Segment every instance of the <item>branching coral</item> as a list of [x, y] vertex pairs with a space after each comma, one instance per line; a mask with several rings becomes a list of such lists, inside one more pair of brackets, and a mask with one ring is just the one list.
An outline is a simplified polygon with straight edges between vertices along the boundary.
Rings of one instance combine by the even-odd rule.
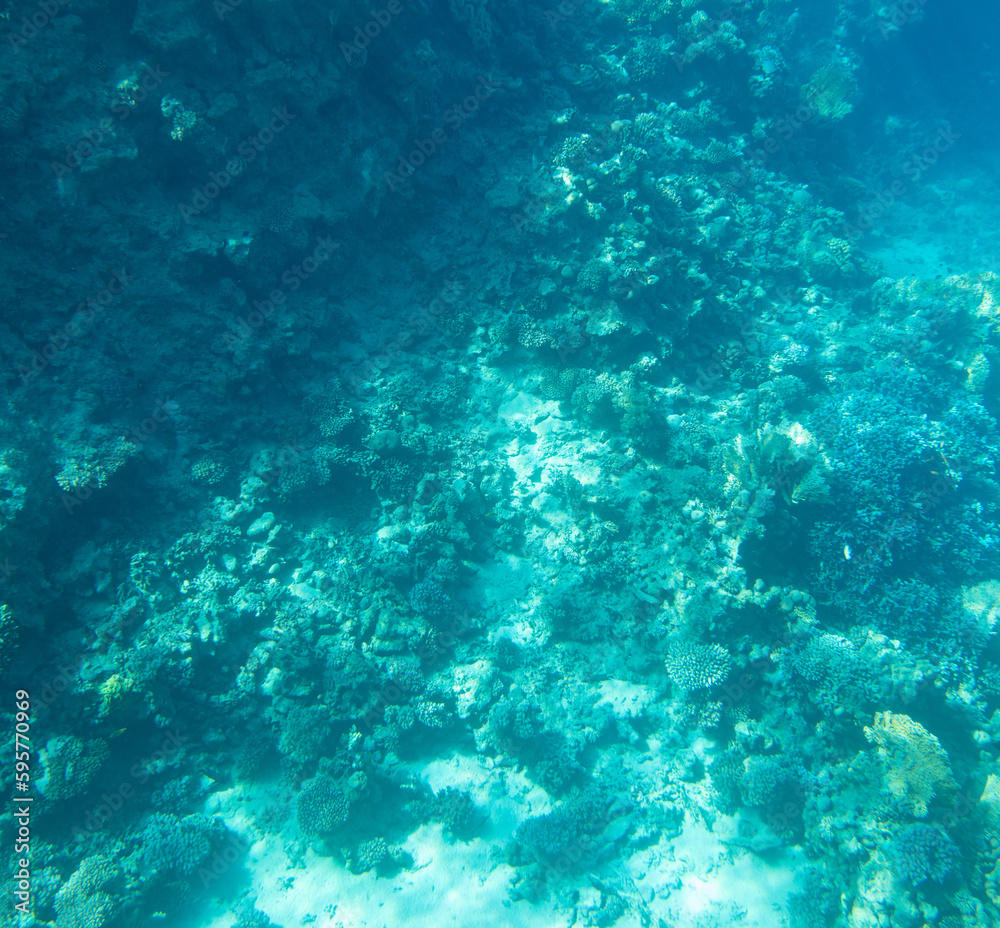
[[122, 467], [133, 456], [138, 453], [138, 446], [121, 437], [100, 443], [96, 448], [87, 449], [80, 455], [64, 461], [62, 468], [56, 476], [56, 481], [63, 490], [70, 492], [86, 488], [100, 488], [105, 486], [111, 476]]
[[937, 827], [921, 823], [906, 826], [900, 830], [891, 846], [894, 869], [904, 880], [916, 886], [926, 881], [942, 882], [956, 871], [961, 860], [959, 850], [949, 836]]
[[717, 644], [707, 645], [684, 641], [673, 644], [666, 660], [667, 670], [674, 682], [684, 691], [691, 692], [718, 685], [724, 682], [731, 668], [731, 658], [726, 649]]
[[298, 798], [297, 817], [300, 826], [305, 834], [320, 835], [332, 831], [347, 820], [349, 812], [349, 803], [342, 789], [331, 778], [319, 776], [306, 783]]
[[71, 798], [85, 793], [93, 779], [108, 758], [109, 752], [106, 742], [96, 739], [85, 741], [70, 735], [52, 738], [40, 752], [44, 773], [37, 783], [39, 791], [50, 801]]
[[105, 857], [97, 856], [85, 859], [55, 896], [55, 908], [59, 925], [68, 928], [101, 928], [112, 920], [121, 907], [121, 894], [109, 892], [111, 885], [121, 874], [120, 869]]
[[857, 713], [865, 704], [873, 702], [878, 698], [880, 690], [878, 675], [868, 662], [865, 655], [850, 641], [838, 635], [824, 634], [809, 640], [803, 648], [792, 656], [792, 668], [809, 683], [808, 692], [809, 698], [826, 711], [832, 713], [845, 709]]
[[213, 822], [203, 815], [194, 814], [181, 818], [169, 813], [156, 813], [150, 818], [143, 835], [143, 860], [154, 872], [174, 871], [185, 875], [192, 874], [210, 852]]

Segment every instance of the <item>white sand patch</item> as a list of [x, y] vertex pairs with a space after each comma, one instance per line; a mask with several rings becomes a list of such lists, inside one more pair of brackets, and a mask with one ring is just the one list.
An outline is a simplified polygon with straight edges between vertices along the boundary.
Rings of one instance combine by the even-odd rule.
[[508, 462], [520, 481], [526, 485], [522, 490], [522, 495], [532, 495], [553, 484], [560, 471], [570, 473], [583, 485], [595, 485], [601, 480], [601, 469], [598, 463], [604, 448], [584, 439], [584, 433], [570, 420], [560, 417], [558, 402], [544, 401], [525, 393], [518, 393], [499, 408], [499, 416], [514, 428], [527, 426], [535, 437], [534, 441], [516, 438], [505, 447]]
[[617, 718], [633, 718], [641, 716], [647, 708], [656, 698], [657, 692], [653, 687], [631, 683], [626, 681], [613, 679], [601, 681], [599, 685], [601, 696], [596, 705], [609, 705]]
[[540, 647], [548, 639], [548, 629], [544, 622], [534, 614], [539, 601], [539, 591], [533, 587], [538, 577], [537, 569], [531, 560], [508, 552], [497, 552], [494, 561], [483, 565], [468, 587], [466, 595], [468, 602], [478, 604], [484, 610], [489, 624], [494, 628], [490, 638], [508, 637], [521, 647]]
[[436, 759], [422, 766], [410, 765], [410, 769], [436, 793], [449, 787], [469, 792], [477, 806], [489, 813], [489, 824], [483, 831], [484, 840], [509, 841], [519, 823], [529, 817], [548, 813], [553, 807], [547, 793], [528, 779], [523, 772], [509, 769], [487, 768], [473, 755], [456, 754], [449, 758]]
[[[207, 811], [218, 816], [250, 846], [247, 862], [257, 907], [281, 928], [296, 928], [308, 924], [321, 928], [395, 928], [399, 926], [453, 926], [551, 928], [569, 925], [568, 916], [560, 913], [552, 901], [536, 905], [510, 901], [509, 886], [514, 870], [503, 862], [503, 852], [520, 820], [551, 810], [549, 796], [520, 773], [504, 769], [486, 769], [475, 756], [458, 755], [409, 766], [434, 792], [451, 787], [470, 791], [477, 805], [491, 817], [480, 829], [481, 836], [467, 842], [450, 842], [439, 824], [423, 825], [396, 846], [411, 855], [414, 866], [391, 877], [379, 877], [375, 873], [353, 874], [333, 859], [307, 851], [298, 865], [288, 858], [283, 839], [273, 834], [262, 837], [253, 817], [268, 805], [267, 793], [274, 786], [246, 784], [216, 795]], [[219, 915], [209, 928], [229, 928], [232, 915]]]
[[632, 857], [626, 867], [652, 913], [668, 923], [695, 927], [701, 924], [738, 924], [747, 928], [778, 928], [786, 923], [784, 916], [788, 898], [796, 887], [796, 871], [807, 863], [798, 849], [776, 852], [767, 860], [746, 849], [725, 845], [726, 837], [735, 837], [736, 821], [720, 815], [711, 833], [695, 811], [686, 816], [682, 833]]
[[498, 410], [498, 415], [512, 425], [520, 424], [529, 426], [551, 415], [558, 416], [559, 405], [557, 401], [544, 401], [527, 393], [510, 391], [514, 394], [502, 404]]
[[[420, 826], [399, 846], [413, 857], [413, 867], [388, 878], [372, 873], [352, 874], [334, 860], [308, 851], [297, 864], [288, 858], [282, 837], [261, 834], [253, 817], [267, 806], [270, 786], [246, 784], [215, 796], [207, 811], [222, 817], [250, 848], [247, 863], [257, 907], [282, 928], [311, 924], [321, 928], [395, 928], [400, 925], [421, 926], [560, 928], [570, 925], [568, 910], [559, 911], [554, 897], [537, 904], [510, 901], [509, 887], [514, 871], [503, 860], [503, 850], [521, 820], [550, 811], [550, 797], [516, 770], [485, 767], [474, 755], [459, 754], [409, 766], [435, 793], [450, 787], [469, 791], [480, 808], [490, 814], [475, 840], [450, 842], [439, 824]], [[621, 890], [634, 907], [617, 924], [617, 928], [637, 928], [641, 923], [640, 906], [666, 923], [696, 927], [731, 923], [746, 928], [779, 928], [786, 923], [783, 915], [789, 894], [795, 889], [795, 874], [806, 862], [798, 850], [775, 851], [767, 860], [743, 848], [725, 843], [736, 835], [737, 819], [720, 815], [710, 832], [694, 808], [689, 810], [682, 833], [634, 855], [622, 865], [600, 871], [605, 884]], [[628, 710], [623, 694], [643, 699], [642, 687], [612, 680], [614, 700]], [[598, 898], [585, 876], [580, 879], [581, 903], [597, 906]], [[229, 928], [234, 918], [229, 914], [219, 914], [207, 928]]]
[[948, 261], [944, 254], [945, 243], [930, 236], [920, 241], [916, 241], [902, 236], [893, 236], [890, 243], [870, 251], [871, 256], [881, 261], [887, 275], [900, 278], [915, 277], [930, 279], [949, 273]]
[[890, 204], [887, 218], [880, 221], [884, 231], [873, 240], [862, 240], [862, 249], [882, 262], [886, 275], [897, 278], [914, 277], [928, 279], [997, 270], [1000, 265], [1000, 225], [995, 197], [978, 195], [983, 190], [994, 186], [992, 173], [983, 171], [966, 164], [958, 164], [955, 168], [940, 166]]
[[514, 924], [543, 928], [569, 924], [551, 905], [531, 906], [522, 902], [510, 903], [508, 889], [512, 869], [493, 860], [491, 843], [479, 840], [451, 845], [444, 837], [440, 825], [424, 825], [411, 835], [402, 847], [414, 858], [413, 867], [391, 879], [378, 877], [372, 873], [353, 875], [331, 860], [307, 852], [301, 868], [292, 867], [277, 838], [254, 848], [251, 866], [258, 908], [282, 928], [312, 924], [320, 928], [388, 928], [392, 926], [507, 926]]

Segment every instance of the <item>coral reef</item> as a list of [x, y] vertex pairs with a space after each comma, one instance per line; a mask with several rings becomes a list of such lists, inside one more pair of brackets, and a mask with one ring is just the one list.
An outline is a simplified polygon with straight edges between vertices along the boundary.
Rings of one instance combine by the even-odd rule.
[[12, 681], [4, 788], [31, 797], [31, 814], [0, 808], [5, 831], [32, 838], [2, 875], [9, 899], [29, 873], [35, 925], [101, 928], [174, 923], [270, 926], [454, 921], [479, 925], [779, 925], [795, 928], [989, 928], [1000, 924], [1000, 283], [992, 93], [997, 17], [975, 5], [591, 0], [255, 4], [234, 0], [69, 7], [49, 1], [8, 5], [0, 77], [0, 263], [8, 285], [0, 301], [0, 671]]

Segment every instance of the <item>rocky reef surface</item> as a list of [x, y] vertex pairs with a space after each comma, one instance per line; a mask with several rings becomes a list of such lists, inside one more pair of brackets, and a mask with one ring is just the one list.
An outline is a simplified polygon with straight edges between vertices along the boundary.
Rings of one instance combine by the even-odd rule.
[[[0, 768], [7, 796], [30, 772], [30, 847], [2, 872], [9, 900], [30, 870], [30, 911], [5, 907], [3, 924], [60, 928], [459, 925], [859, 928], [983, 928], [1000, 925], [1000, 496], [996, 468], [1000, 444], [1000, 279], [994, 105], [976, 96], [997, 74], [973, 44], [964, 59], [951, 46], [992, 26], [919, 3], [641, 0], [390, 0], [384, 7], [356, 2], [11, 0], [0, 45], [0, 357], [0, 639], [8, 758], [15, 755], [20, 691], [27, 693], [31, 759]], [[0, 812], [6, 835], [18, 830], [13, 804]]]

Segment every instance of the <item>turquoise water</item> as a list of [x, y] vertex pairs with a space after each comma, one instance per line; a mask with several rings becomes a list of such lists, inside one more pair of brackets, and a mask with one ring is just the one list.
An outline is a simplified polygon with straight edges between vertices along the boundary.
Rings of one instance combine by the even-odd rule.
[[348, 2], [13, 0], [0, 9], [0, 259], [6, 287], [0, 305], [0, 672], [3, 678], [3, 925], [66, 928], [301, 928], [648, 926], [655, 928], [987, 928], [1000, 925], [1000, 429], [1000, 210], [996, 4], [910, 0], [900, 3], [450, 0]]

